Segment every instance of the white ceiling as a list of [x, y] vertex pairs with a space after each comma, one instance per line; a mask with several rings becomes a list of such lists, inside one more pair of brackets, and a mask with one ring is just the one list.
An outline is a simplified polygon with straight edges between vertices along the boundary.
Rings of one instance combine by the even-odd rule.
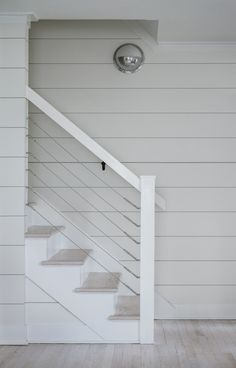
[[158, 36], [158, 42], [236, 42], [236, 0], [0, 0], [0, 12], [34, 12], [39, 19], [145, 19], [149, 20], [154, 19], [158, 19], [159, 23]]

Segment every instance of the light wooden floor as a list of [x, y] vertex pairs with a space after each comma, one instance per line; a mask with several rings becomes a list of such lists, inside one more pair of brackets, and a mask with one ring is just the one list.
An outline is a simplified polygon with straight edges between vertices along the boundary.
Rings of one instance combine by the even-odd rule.
[[0, 368], [116, 368], [164, 368], [168, 367], [173, 368], [236, 368], [236, 321], [156, 321], [156, 342], [154, 346], [128, 345], [118, 345], [96, 344], [92, 345], [34, 344], [27, 346], [0, 346]]

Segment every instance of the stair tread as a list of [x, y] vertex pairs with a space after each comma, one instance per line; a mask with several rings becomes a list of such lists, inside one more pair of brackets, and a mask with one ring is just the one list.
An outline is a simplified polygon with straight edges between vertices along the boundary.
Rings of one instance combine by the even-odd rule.
[[61, 250], [49, 259], [40, 263], [43, 265], [83, 265], [88, 255], [91, 251], [92, 250], [84, 249], [85, 250], [79, 249], [61, 249]]
[[139, 296], [119, 296], [118, 299], [117, 303], [115, 307], [115, 311], [114, 315], [109, 316], [110, 321], [111, 320], [121, 320], [123, 319], [128, 320], [139, 319], [140, 317], [140, 300]]
[[48, 238], [57, 232], [63, 229], [65, 227], [61, 226], [47, 226], [36, 225], [29, 227], [25, 235], [26, 238]]
[[98, 272], [90, 272], [87, 277], [83, 284], [80, 288], [75, 289], [75, 292], [100, 292], [98, 291], [105, 292], [116, 292], [118, 288], [119, 283], [120, 273]]

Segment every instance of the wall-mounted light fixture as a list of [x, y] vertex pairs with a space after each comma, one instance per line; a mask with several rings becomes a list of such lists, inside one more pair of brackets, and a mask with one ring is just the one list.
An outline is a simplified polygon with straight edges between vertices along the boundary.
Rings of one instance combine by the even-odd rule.
[[115, 52], [113, 57], [114, 63], [119, 70], [124, 73], [133, 73], [139, 70], [140, 70], [141, 67], [144, 61], [144, 54], [141, 48], [134, 44], [128, 43], [122, 45], [117, 48]]

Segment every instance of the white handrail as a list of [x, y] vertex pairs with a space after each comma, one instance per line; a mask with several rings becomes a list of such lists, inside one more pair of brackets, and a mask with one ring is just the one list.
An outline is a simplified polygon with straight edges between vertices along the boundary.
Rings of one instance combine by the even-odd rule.
[[[94, 140], [91, 138], [83, 131], [69, 119], [66, 117], [47, 101], [37, 93], [28, 86], [26, 86], [26, 98], [32, 103], [60, 126], [90, 151], [96, 156], [106, 163], [113, 170], [137, 190], [141, 192], [140, 183], [140, 178], [136, 175], [129, 169], [125, 165], [120, 162], [106, 150]], [[165, 200], [163, 197], [156, 193], [156, 203], [161, 209], [165, 209]]]

